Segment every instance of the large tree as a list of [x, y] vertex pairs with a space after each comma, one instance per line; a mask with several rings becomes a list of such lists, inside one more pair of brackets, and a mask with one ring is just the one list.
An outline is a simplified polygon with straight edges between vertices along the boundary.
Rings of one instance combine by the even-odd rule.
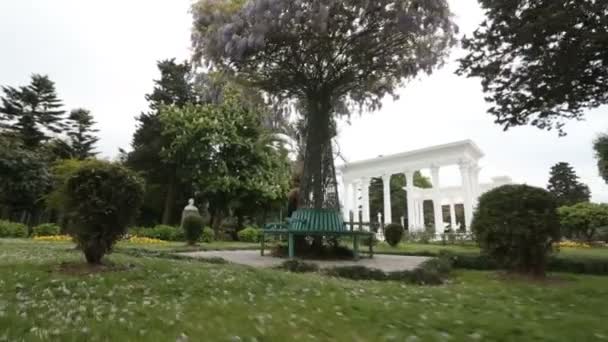
[[597, 161], [597, 164], [600, 176], [608, 183], [608, 134], [602, 134], [595, 140], [593, 145]]
[[71, 111], [67, 121], [69, 142], [74, 158], [81, 160], [93, 157], [97, 154], [94, 151], [94, 145], [98, 142], [99, 138], [94, 135], [99, 130], [92, 128], [95, 123], [89, 110], [83, 109], [76, 109]]
[[[173, 214], [178, 206], [183, 205], [178, 199], [178, 194], [188, 181], [179, 170], [177, 161], [163, 159], [160, 152], [168, 147], [168, 141], [161, 136], [163, 130], [159, 117], [159, 110], [164, 106], [184, 107], [186, 104], [198, 101], [194, 91], [194, 78], [191, 65], [187, 62], [178, 63], [173, 59], [158, 61], [157, 65], [160, 72], [160, 78], [154, 81], [154, 88], [152, 92], [145, 96], [149, 103], [150, 111], [142, 114], [137, 118], [138, 126], [133, 138], [132, 145], [133, 150], [127, 155], [126, 162], [128, 166], [141, 173], [147, 184], [145, 200], [141, 213], [146, 216], [152, 216], [147, 223], [152, 223], [159, 220], [164, 224], [170, 224], [177, 219]], [[191, 190], [185, 196], [193, 196]]]
[[296, 101], [304, 114], [304, 169], [300, 189], [301, 204], [317, 207], [324, 206], [326, 179], [333, 176], [333, 157], [331, 141], [335, 134], [335, 117], [340, 114], [347, 114], [352, 107], [376, 109], [385, 95], [396, 95], [396, 91], [404, 82], [423, 72], [429, 73], [444, 60], [454, 40], [455, 26], [446, 0], [423, 1], [397, 0], [362, 1], [358, 0], [303, 0], [283, 1], [261, 0], [200, 0], [193, 5], [194, 26], [193, 35], [194, 59], [230, 73], [239, 79], [259, 88], [272, 95]]
[[489, 102], [493, 104], [488, 112], [495, 117], [495, 121], [506, 129], [516, 126], [529, 124], [545, 129], [558, 128], [561, 134], [564, 119], [582, 119], [584, 110], [608, 103], [608, 21], [608, 1], [586, 0], [479, 0], [487, 17], [472, 36], [464, 39], [463, 46], [470, 53], [462, 59], [458, 73], [471, 77], [480, 77]]
[[25, 147], [31, 149], [36, 149], [44, 142], [50, 139], [52, 133], [59, 133], [63, 131], [63, 115], [65, 112], [61, 109], [62, 104], [56, 93], [54, 82], [50, 80], [48, 76], [38, 75], [36, 74], [31, 76], [31, 81], [29, 85], [16, 88], [8, 86], [1, 87], [5, 95], [1, 97], [0, 114], [1, 123], [4, 128], [20, 137], [23, 142]]
[[166, 107], [161, 113], [160, 117], [163, 128], [163, 135], [170, 141], [169, 148], [163, 153], [168, 160], [179, 160], [183, 167], [192, 171], [192, 178], [202, 195], [209, 200], [214, 220], [214, 228], [217, 234], [223, 218], [230, 210], [239, 210], [244, 206], [252, 209], [258, 208], [266, 203], [285, 198], [288, 189], [289, 177], [289, 166], [286, 152], [275, 138], [273, 132], [263, 127], [262, 122], [264, 116], [262, 112], [245, 106], [236, 92], [230, 91], [224, 94], [222, 102], [202, 105], [188, 105], [182, 108], [174, 106]]
[[580, 182], [579, 183], [579, 178], [570, 164], [564, 162], [560, 162], [551, 168], [549, 181], [547, 189], [556, 197], [558, 206], [569, 206], [584, 202], [589, 202], [590, 198], [590, 190], [588, 186]]

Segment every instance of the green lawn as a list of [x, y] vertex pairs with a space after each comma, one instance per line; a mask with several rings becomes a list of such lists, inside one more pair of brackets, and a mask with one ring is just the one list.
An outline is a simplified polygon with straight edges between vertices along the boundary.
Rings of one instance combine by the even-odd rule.
[[82, 261], [81, 255], [66, 243], [36, 243], [23, 240], [0, 240], [0, 340], [120, 341], [131, 340], [154, 341], [174, 341], [184, 334], [192, 341], [319, 341], [324, 340], [347, 341], [447, 341], [491, 340], [512, 341], [536, 340], [583, 341], [608, 339], [608, 309], [608, 277], [560, 275], [561, 283], [547, 285], [502, 280], [490, 272], [457, 272], [449, 285], [438, 287], [420, 287], [391, 282], [357, 282], [308, 274], [300, 275], [271, 270], [256, 270], [235, 265], [220, 265], [191, 261], [128, 256], [119, 252], [108, 259], [128, 270], [87, 275], [68, 275], [57, 271], [60, 263]]

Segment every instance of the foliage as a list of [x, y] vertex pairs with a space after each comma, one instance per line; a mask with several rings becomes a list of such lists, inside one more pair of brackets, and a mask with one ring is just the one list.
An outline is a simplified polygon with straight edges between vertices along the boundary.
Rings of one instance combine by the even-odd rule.
[[4, 126], [5, 129], [16, 134], [23, 142], [25, 147], [29, 149], [34, 149], [39, 147], [43, 141], [50, 140], [50, 133], [59, 133], [63, 130], [62, 119], [63, 112], [61, 101], [57, 96], [54, 83], [46, 76], [33, 74], [29, 85], [17, 88], [6, 86], [1, 88], [5, 95], [0, 98], [1, 102], [0, 109], [0, 127]]
[[153, 238], [136, 236], [130, 236], [126, 241], [130, 243], [146, 245], [151, 244], [157, 245], [158, 244], [167, 244], [167, 242], [163, 240]]
[[548, 255], [553, 251], [553, 243], [560, 241], [560, 229], [556, 202], [552, 195], [543, 189], [522, 185], [506, 185], [487, 192], [480, 197], [478, 206], [475, 212], [472, 227], [476, 239], [484, 253], [504, 267], [517, 272], [527, 273], [538, 276], [544, 275]]
[[481, 77], [484, 91], [488, 95], [487, 100], [495, 104], [488, 112], [506, 129], [516, 126], [529, 124], [546, 129], [557, 128], [561, 131], [564, 119], [582, 119], [584, 110], [608, 103], [608, 68], [608, 55], [604, 54], [608, 47], [606, 35], [608, 3], [604, 1], [586, 0], [574, 1], [532, 0], [507, 1], [479, 0], [487, 18], [472, 36], [464, 39], [463, 46], [469, 53], [461, 62], [458, 73], [471, 77]]
[[602, 134], [596, 138], [593, 144], [597, 161], [597, 164], [600, 176], [604, 179], [604, 181], [608, 183], [608, 134]]
[[83, 160], [71, 159], [64, 159], [54, 163], [51, 168], [52, 190], [44, 197], [47, 208], [66, 214], [67, 206], [67, 181], [82, 168], [88, 166], [92, 167], [97, 166], [102, 166], [104, 162], [94, 159]]
[[238, 237], [239, 241], [246, 242], [259, 242], [261, 235], [260, 230], [254, 227], [248, 227], [238, 232]]
[[378, 269], [368, 268], [364, 266], [343, 266], [324, 269], [322, 273], [331, 276], [356, 280], [396, 281], [420, 285], [439, 285], [444, 283], [451, 271], [452, 267], [451, 260], [443, 257], [427, 260], [417, 268], [410, 271], [406, 271], [384, 272]]
[[157, 225], [152, 228], [137, 227], [139, 228], [130, 228], [129, 233], [133, 235], [166, 241], [185, 241], [185, 233], [181, 227], [175, 227], [167, 225]]
[[304, 137], [304, 162], [300, 196], [302, 205], [309, 205], [311, 193], [314, 207], [322, 208], [326, 183], [336, 180], [332, 174], [333, 167], [331, 139], [335, 136], [335, 115], [347, 113], [352, 106], [377, 108], [386, 94], [396, 96], [395, 91], [406, 81], [423, 72], [429, 73], [445, 59], [448, 49], [455, 41], [453, 36], [455, 29], [446, 0], [412, 3], [406, 0], [344, 1], [311, 0], [283, 1], [256, 0], [245, 2], [231, 1], [200, 0], [193, 5], [194, 27], [193, 32], [194, 60], [203, 61], [273, 95], [294, 101], [304, 113], [302, 133]]
[[209, 227], [205, 227], [203, 230], [202, 235], [200, 241], [206, 243], [210, 243], [214, 241], [214, 231]]
[[194, 245], [200, 240], [202, 236], [204, 223], [202, 217], [199, 215], [191, 214], [185, 216], [182, 222], [182, 228], [184, 232], [186, 240], [189, 245]]
[[425, 244], [429, 244], [434, 237], [435, 237], [435, 233], [427, 230], [428, 231], [418, 232], [406, 232], [402, 240], [412, 242], [420, 243]]
[[294, 259], [289, 260], [285, 261], [277, 268], [282, 269], [290, 272], [297, 273], [303, 273], [318, 272], [319, 268], [318, 264], [306, 262]]
[[572, 167], [567, 163], [561, 162], [552, 167], [550, 173], [549, 183], [547, 188], [555, 197], [559, 206], [563, 206], [572, 205], [583, 202], [589, 202], [590, 198], [590, 190], [588, 186], [578, 181], [579, 178]]
[[111, 250], [116, 241], [126, 233], [127, 225], [133, 221], [142, 202], [144, 189], [143, 181], [130, 170], [118, 164], [107, 162], [102, 162], [96, 165], [84, 165], [67, 180], [67, 188], [68, 208], [73, 216], [75, 225], [74, 237], [81, 250], [84, 252], [87, 262], [94, 264], [100, 263], [103, 256]]
[[560, 207], [558, 211], [560, 218], [560, 223], [563, 230], [563, 235], [574, 238], [583, 238], [590, 242], [594, 240], [598, 229], [604, 227], [608, 226], [608, 204], [584, 203], [580, 203], [572, 206]]
[[163, 134], [172, 144], [165, 150], [165, 157], [169, 160], [181, 160], [182, 166], [192, 170], [194, 183], [198, 186], [201, 195], [209, 200], [214, 218], [214, 230], [219, 234], [222, 215], [232, 208], [240, 208], [244, 205], [255, 208], [266, 205], [271, 202], [284, 199], [287, 193], [289, 182], [289, 166], [286, 151], [276, 141], [272, 133], [262, 126], [262, 114], [241, 104], [238, 92], [225, 92], [223, 103], [203, 105], [188, 105], [183, 108], [165, 107], [160, 116], [164, 129]]
[[4, 220], [0, 220], [0, 238], [22, 238], [28, 236], [28, 229], [26, 225], [20, 223], [12, 222]]
[[9, 138], [0, 136], [0, 180], [0, 203], [15, 209], [26, 210], [30, 210], [36, 207], [41, 198], [48, 190], [50, 186], [50, 177], [47, 163], [41, 154], [25, 149], [22, 144]]
[[94, 146], [98, 141], [100, 139], [93, 134], [99, 131], [91, 127], [96, 124], [95, 123], [89, 110], [83, 109], [76, 109], [71, 111], [71, 112], [67, 119], [68, 132], [67, 132], [70, 142], [72, 156], [76, 159], [82, 160], [93, 157], [97, 154], [94, 151]]
[[41, 224], [33, 228], [32, 233], [33, 236], [37, 237], [46, 236], [50, 236], [59, 235], [61, 231], [61, 228], [57, 225], [53, 223], [44, 223], [46, 224]]
[[393, 247], [399, 244], [399, 243], [402, 239], [404, 234], [404, 230], [402, 226], [399, 224], [390, 224], [385, 227], [385, 228], [384, 232], [385, 238], [388, 244]]

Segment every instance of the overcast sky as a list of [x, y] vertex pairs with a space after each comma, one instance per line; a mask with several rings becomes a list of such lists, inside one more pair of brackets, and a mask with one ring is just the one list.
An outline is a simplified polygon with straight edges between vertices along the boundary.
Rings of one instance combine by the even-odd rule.
[[[98, 123], [101, 139], [98, 148], [104, 157], [116, 157], [119, 147], [128, 149], [135, 126], [135, 117], [147, 107], [144, 95], [151, 91], [153, 79], [158, 77], [155, 61], [167, 58], [187, 59], [190, 55], [190, 37], [191, 19], [189, 13], [190, 0], [116, 0], [94, 1], [70, 0], [0, 0], [0, 85], [20, 86], [28, 83], [31, 73], [48, 74], [56, 83], [58, 92], [68, 109], [82, 107], [90, 109]], [[474, 140], [487, 155], [482, 161], [481, 181], [488, 181], [492, 176], [509, 175], [516, 181], [545, 187], [550, 167], [560, 161], [572, 163], [583, 182], [589, 184], [595, 201], [608, 201], [608, 187], [598, 175], [591, 144], [597, 134], [608, 129], [608, 108], [604, 107], [588, 113], [584, 122], [570, 122], [566, 128], [569, 136], [560, 139], [555, 132], [546, 132], [530, 127], [517, 128], [505, 133], [486, 112], [488, 105], [484, 102], [479, 80], [459, 77], [453, 74], [456, 64], [452, 61], [431, 76], [412, 81], [401, 92], [400, 100], [387, 99], [381, 112], [352, 117], [351, 124], [341, 125], [339, 142], [343, 153], [350, 162], [465, 139]], [[472, 32], [483, 17], [476, 0], [452, 0], [451, 4], [462, 33]], [[446, 169], [441, 174], [444, 185], [456, 184], [458, 178], [455, 169]], [[461, 52], [455, 50], [452, 60], [456, 59]]]

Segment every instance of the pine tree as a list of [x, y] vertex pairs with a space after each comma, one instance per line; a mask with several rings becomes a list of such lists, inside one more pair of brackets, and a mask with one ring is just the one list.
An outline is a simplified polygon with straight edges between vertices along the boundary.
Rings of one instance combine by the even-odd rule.
[[62, 119], [65, 112], [61, 110], [62, 102], [57, 96], [54, 83], [46, 76], [34, 74], [29, 85], [17, 88], [11, 87], [2, 87], [4, 95], [1, 99], [0, 113], [2, 114], [2, 127], [7, 130], [16, 134], [22, 140], [25, 147], [31, 149], [35, 149], [41, 145], [41, 143], [50, 139], [52, 133], [60, 133], [64, 129]]
[[99, 138], [94, 135], [99, 130], [92, 128], [95, 123], [89, 110], [83, 109], [76, 109], [72, 110], [68, 118], [68, 134], [73, 155], [74, 158], [82, 160], [95, 156], [94, 145], [98, 142]]
[[564, 162], [560, 162], [551, 168], [548, 189], [556, 198], [560, 206], [568, 206], [583, 202], [589, 202], [590, 198], [590, 190], [588, 186], [578, 181], [579, 178], [570, 164]]

